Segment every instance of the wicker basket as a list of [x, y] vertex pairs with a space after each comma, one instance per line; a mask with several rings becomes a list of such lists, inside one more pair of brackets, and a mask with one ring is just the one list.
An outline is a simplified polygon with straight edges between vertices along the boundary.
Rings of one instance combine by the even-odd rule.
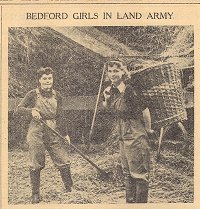
[[184, 102], [184, 95], [183, 90], [181, 84], [181, 71], [175, 68], [175, 67], [172, 63], [164, 64], [140, 70], [134, 73], [132, 77], [132, 81], [140, 90], [151, 112], [152, 124], [154, 128], [158, 128], [166, 126], [171, 124], [175, 122], [182, 121], [187, 119], [187, 115]]

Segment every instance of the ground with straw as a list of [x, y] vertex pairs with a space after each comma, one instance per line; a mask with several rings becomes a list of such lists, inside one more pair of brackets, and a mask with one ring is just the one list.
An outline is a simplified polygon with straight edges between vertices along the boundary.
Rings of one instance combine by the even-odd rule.
[[[65, 193], [63, 185], [59, 173], [54, 166], [48, 154], [46, 160], [46, 166], [41, 175], [41, 190], [42, 200], [40, 204], [45, 204], [49, 203], [54, 204], [78, 204], [111, 203], [125, 203], [125, 190], [123, 182], [123, 178], [119, 161], [119, 156], [117, 151], [117, 142], [112, 143], [112, 145], [108, 143], [103, 145], [94, 145], [92, 150], [88, 155], [90, 159], [94, 161], [101, 168], [106, 171], [112, 171], [113, 175], [111, 179], [102, 182], [98, 177], [98, 171], [73, 150], [71, 150], [71, 165], [72, 175], [74, 183], [73, 190], [71, 193]], [[190, 143], [189, 148], [184, 155], [180, 152], [179, 147], [164, 145], [162, 149], [160, 161], [156, 162], [156, 148], [152, 149], [152, 157], [149, 199], [150, 203], [193, 203], [193, 189], [194, 185], [193, 178], [193, 138], [190, 138]], [[29, 171], [27, 163], [28, 159], [28, 151], [20, 148], [16, 148], [9, 151], [9, 204], [30, 204], [30, 200], [31, 190], [29, 180]]]

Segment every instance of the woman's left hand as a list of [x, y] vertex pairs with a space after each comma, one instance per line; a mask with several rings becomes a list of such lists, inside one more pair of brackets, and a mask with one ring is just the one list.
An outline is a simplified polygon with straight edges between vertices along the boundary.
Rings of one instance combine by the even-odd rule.
[[69, 135], [68, 135], [66, 136], [65, 137], [65, 138], [68, 143], [69, 146], [71, 142]]
[[152, 129], [146, 129], [147, 134], [149, 139], [153, 140], [154, 141], [157, 137], [155, 131]]
[[149, 134], [154, 134], [154, 130], [152, 129], [146, 129], [146, 132]]

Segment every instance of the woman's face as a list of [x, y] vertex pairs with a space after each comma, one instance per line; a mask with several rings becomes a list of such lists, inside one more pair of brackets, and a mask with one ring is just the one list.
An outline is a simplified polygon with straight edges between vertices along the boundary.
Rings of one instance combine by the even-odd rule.
[[52, 88], [53, 82], [53, 75], [52, 74], [48, 74], [47, 76], [47, 74], [43, 74], [41, 78], [40, 77], [39, 82], [40, 84], [42, 89], [47, 90], [51, 88]]
[[113, 84], [117, 86], [118, 85], [121, 83], [124, 73], [124, 72], [119, 66], [115, 65], [111, 66], [113, 67], [109, 66], [108, 67], [107, 73], [110, 80]]

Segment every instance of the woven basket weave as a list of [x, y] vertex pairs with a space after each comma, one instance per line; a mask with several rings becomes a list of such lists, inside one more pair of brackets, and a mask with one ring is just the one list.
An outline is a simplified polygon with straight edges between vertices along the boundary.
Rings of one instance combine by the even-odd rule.
[[154, 128], [158, 128], [166, 126], [171, 124], [175, 122], [186, 120], [187, 116], [184, 101], [184, 95], [183, 90], [181, 84], [181, 71], [175, 68], [175, 66], [171, 63], [167, 63], [169, 64], [164, 64], [140, 70], [134, 73], [132, 77], [132, 82], [136, 84], [143, 96], [150, 110], [152, 119], [152, 124]]

